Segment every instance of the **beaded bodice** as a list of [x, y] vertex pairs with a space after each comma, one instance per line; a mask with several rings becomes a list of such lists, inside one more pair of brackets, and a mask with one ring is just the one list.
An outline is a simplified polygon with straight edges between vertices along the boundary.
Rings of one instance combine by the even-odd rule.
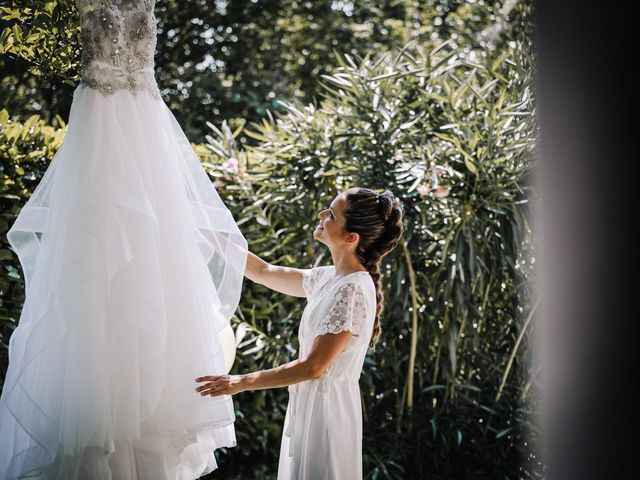
[[156, 24], [154, 12], [155, 0], [79, 0], [79, 6], [81, 27], [82, 63], [81, 85], [96, 89], [108, 96], [118, 90], [128, 90], [135, 94], [143, 90], [160, 99], [160, 95], [154, 75], [154, 55], [156, 43]]

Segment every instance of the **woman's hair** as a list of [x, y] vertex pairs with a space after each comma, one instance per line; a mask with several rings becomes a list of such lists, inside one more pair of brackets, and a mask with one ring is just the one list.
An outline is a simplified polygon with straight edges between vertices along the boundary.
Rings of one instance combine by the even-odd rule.
[[380, 266], [382, 258], [392, 251], [403, 234], [404, 229], [402, 220], [404, 211], [402, 204], [388, 189], [379, 194], [367, 188], [357, 187], [346, 192], [346, 206], [342, 212], [346, 220], [345, 228], [348, 232], [359, 233], [359, 241], [355, 251], [357, 258], [368, 271], [374, 281], [376, 292], [376, 312], [372, 336], [370, 342], [369, 347], [374, 349], [375, 343], [381, 332], [380, 318], [384, 305], [380, 279], [381, 275]]

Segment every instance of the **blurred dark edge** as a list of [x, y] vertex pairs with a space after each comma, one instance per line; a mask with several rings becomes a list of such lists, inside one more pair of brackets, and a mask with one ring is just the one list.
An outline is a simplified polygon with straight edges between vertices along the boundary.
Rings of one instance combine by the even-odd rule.
[[636, 71], [638, 21], [626, 3], [546, 0], [537, 2], [538, 111], [541, 127], [540, 155], [536, 181], [542, 202], [536, 217], [538, 236], [538, 288], [543, 297], [537, 353], [545, 364], [545, 401], [541, 411], [544, 430], [544, 445], [549, 480], [639, 478], [636, 469], [637, 356], [640, 351], [636, 325], [639, 320], [637, 301], [640, 296], [637, 287], [638, 214], [636, 203], [638, 178], [636, 172], [638, 135], [635, 123], [638, 89]]

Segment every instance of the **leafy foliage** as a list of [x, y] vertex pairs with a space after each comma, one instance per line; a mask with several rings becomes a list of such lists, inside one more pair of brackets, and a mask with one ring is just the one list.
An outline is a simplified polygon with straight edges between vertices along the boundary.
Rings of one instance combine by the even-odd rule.
[[70, 85], [74, 83], [70, 77], [79, 67], [78, 57], [74, 42], [78, 35], [79, 27], [73, 19], [77, 14], [74, 1], [31, 1], [10, 2], [8, 6], [1, 7], [3, 21], [10, 24], [2, 30], [0, 37], [0, 53], [7, 54], [24, 60], [30, 64], [28, 71], [34, 75], [48, 77], [57, 77]]

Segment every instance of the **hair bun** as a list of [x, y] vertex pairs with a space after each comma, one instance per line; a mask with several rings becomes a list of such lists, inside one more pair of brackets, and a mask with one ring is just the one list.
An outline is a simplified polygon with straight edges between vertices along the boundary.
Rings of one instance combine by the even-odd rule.
[[402, 207], [399, 201], [389, 190], [385, 190], [383, 193], [378, 195], [377, 197], [380, 204], [383, 217], [385, 221], [389, 221], [392, 218], [397, 219], [402, 210]]
[[377, 194], [377, 202], [379, 203], [381, 210], [382, 215], [385, 221], [388, 219], [390, 212], [390, 202], [388, 196], [386, 195], [386, 191], [381, 194]]

